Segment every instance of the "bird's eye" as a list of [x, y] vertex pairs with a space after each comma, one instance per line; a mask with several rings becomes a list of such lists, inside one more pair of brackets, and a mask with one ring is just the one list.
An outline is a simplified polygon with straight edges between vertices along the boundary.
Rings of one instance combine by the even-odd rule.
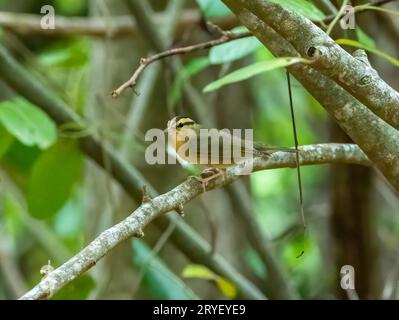
[[185, 125], [183, 123], [179, 123], [177, 126], [177, 128], [181, 128]]

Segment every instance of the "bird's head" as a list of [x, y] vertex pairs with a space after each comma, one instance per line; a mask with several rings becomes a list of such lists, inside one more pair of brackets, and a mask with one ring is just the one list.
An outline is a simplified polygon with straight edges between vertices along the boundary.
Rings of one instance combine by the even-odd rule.
[[166, 130], [165, 131], [169, 133], [175, 132], [178, 133], [186, 129], [193, 129], [198, 125], [195, 121], [188, 117], [184, 115], [180, 115], [175, 117], [168, 121]]

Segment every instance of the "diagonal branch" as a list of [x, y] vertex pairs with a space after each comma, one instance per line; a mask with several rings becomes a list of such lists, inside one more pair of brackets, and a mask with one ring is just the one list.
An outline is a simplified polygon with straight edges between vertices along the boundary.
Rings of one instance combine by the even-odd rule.
[[[132, 0], [125, 0], [148, 41], [155, 50], [162, 51], [170, 47], [165, 42], [159, 30], [155, 28], [152, 19], [151, 9], [149, 5], [146, 6], [143, 2]], [[214, 271], [220, 274], [227, 274], [229, 279], [235, 279], [235, 282], [242, 283], [241, 279], [236, 279], [236, 273], [228, 272], [231, 268], [218, 259], [211, 259], [207, 256], [202, 255], [198, 249], [191, 246], [184, 241], [181, 241], [183, 237], [179, 236], [179, 229], [172, 234], [172, 240], [179, 241], [179, 249], [189, 255], [192, 261], [203, 264], [203, 261], [208, 261]], [[264, 252], [262, 256], [268, 255], [273, 258], [264, 261], [267, 269], [275, 271], [273, 275], [277, 281], [274, 282], [278, 287], [279, 296], [285, 299], [296, 299], [295, 290], [291, 290], [288, 282], [284, 277], [284, 268], [277, 267], [276, 259], [270, 249], [268, 252]], [[202, 107], [196, 103], [192, 103], [195, 110], [201, 123], [211, 127], [215, 126], [215, 119], [208, 116], [213, 114], [206, 105]], [[192, 90], [186, 84], [185, 91], [189, 101], [193, 101], [198, 100], [198, 94], [196, 90]], [[234, 35], [224, 31], [218, 26], [213, 24], [209, 26], [218, 34], [233, 37]], [[172, 68], [175, 72], [181, 68], [180, 58], [177, 60], [172, 60]], [[253, 225], [248, 225], [249, 233], [254, 233], [251, 229]], [[261, 248], [266, 250], [266, 245]], [[213, 249], [207, 248], [207, 252]], [[238, 186], [243, 182], [239, 181]], [[225, 268], [220, 269], [220, 265]], [[188, 237], [189, 235], [183, 235]]]
[[[248, 299], [255, 299], [264, 298], [263, 294], [246, 278], [219, 254], [209, 255], [210, 245], [205, 239], [179, 217], [175, 215], [169, 215], [164, 219], [160, 219], [156, 223], [162, 225], [166, 222], [176, 221], [176, 229], [172, 236], [173, 243], [192, 261], [198, 261], [222, 276], [232, 281], [239, 289], [241, 297]], [[79, 116], [71, 111], [71, 108], [46, 88], [26, 70], [0, 45], [0, 75], [13, 89], [44, 111], [59, 125], [72, 122], [79, 124], [83, 122]], [[101, 144], [91, 136], [80, 139], [82, 150], [85, 154], [101, 167], [105, 167], [104, 158], [109, 159], [110, 172], [114, 178], [121, 186], [136, 202], [141, 203], [141, 187], [146, 184], [152, 197], [158, 194], [135, 167], [126, 163], [110, 148]]]
[[[142, 237], [144, 228], [156, 218], [168, 212], [182, 207], [188, 202], [199, 196], [203, 191], [202, 186], [196, 179], [189, 179], [166, 193], [144, 202], [124, 220], [102, 233], [84, 249], [61, 266], [50, 273], [37, 285], [20, 299], [36, 300], [49, 298], [67, 284], [92, 267], [108, 252], [118, 244], [133, 236]], [[300, 155], [301, 165], [323, 164], [330, 163], [354, 163], [362, 165], [371, 165], [362, 151], [354, 144], [321, 144], [300, 147]], [[276, 152], [267, 160], [259, 158], [254, 159], [254, 171], [288, 167], [296, 168], [296, 159], [294, 154], [280, 152]], [[228, 168], [224, 179], [219, 179], [210, 184], [209, 189], [220, 188], [238, 179], [239, 165]]]

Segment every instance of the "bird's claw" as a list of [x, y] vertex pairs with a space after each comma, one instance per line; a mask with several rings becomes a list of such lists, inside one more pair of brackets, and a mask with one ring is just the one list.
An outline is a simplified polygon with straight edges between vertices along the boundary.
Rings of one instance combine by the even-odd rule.
[[222, 175], [223, 177], [223, 174], [220, 169], [216, 168], [206, 168], [200, 173], [200, 177], [196, 176], [190, 176], [190, 178], [194, 179], [199, 182], [201, 183], [204, 193], [206, 192], [206, 189], [210, 181], [211, 181], [221, 176]]

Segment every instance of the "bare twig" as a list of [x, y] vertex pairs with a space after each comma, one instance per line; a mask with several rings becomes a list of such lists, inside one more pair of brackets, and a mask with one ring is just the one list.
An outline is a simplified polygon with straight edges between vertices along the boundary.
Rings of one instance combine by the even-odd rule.
[[148, 58], [141, 59], [140, 64], [132, 76], [128, 81], [123, 84], [117, 89], [112, 92], [112, 96], [115, 97], [119, 96], [125, 89], [130, 88], [134, 88], [136, 84], [138, 79], [144, 70], [151, 64], [156, 61], [172, 56], [185, 54], [195, 52], [195, 51], [207, 49], [230, 41], [247, 37], [251, 35], [250, 33], [246, 33], [236, 34], [228, 32], [224, 32], [220, 38], [197, 44], [184, 47], [176, 48], [171, 49], [154, 55]]
[[[102, 233], [79, 253], [49, 274], [36, 286], [20, 299], [45, 299], [50, 297], [68, 283], [92, 267], [105, 255], [118, 244], [133, 236], [142, 236], [144, 227], [156, 218], [185, 204], [201, 194], [203, 190], [202, 184], [196, 180], [189, 178], [184, 182], [168, 192], [154, 198], [149, 202], [142, 203], [139, 207], [124, 220]], [[362, 151], [354, 144], [321, 144], [300, 147], [301, 165], [336, 163], [354, 163], [364, 165], [371, 165]], [[255, 171], [278, 168], [291, 167], [296, 167], [296, 159], [294, 154], [277, 152], [267, 159], [256, 158], [253, 163]], [[237, 165], [227, 169], [226, 176], [213, 182], [209, 186], [209, 190], [222, 187], [238, 179], [238, 173], [242, 170], [241, 166]]]
[[[340, 19], [344, 16], [345, 13], [341, 12], [338, 13], [329, 15], [328, 16], [324, 18], [322, 22], [325, 24], [327, 24], [331, 22], [335, 19], [339, 20]], [[373, 10], [368, 7], [364, 5], [358, 5], [360, 6], [355, 6], [354, 9], [356, 14], [361, 14], [368, 11]], [[386, 4], [397, 0], [378, 0], [373, 3], [368, 4], [375, 7], [379, 6], [382, 6]], [[338, 18], [337, 15], [337, 14], [338, 14]]]
[[[125, 2], [135, 18], [138, 26], [142, 32], [143, 35], [151, 46], [154, 51], [161, 52], [170, 49], [170, 44], [167, 43], [166, 38], [155, 24], [153, 17], [154, 15], [150, 5], [145, 1], [125, 0]], [[199, 121], [205, 125], [209, 125], [209, 120], [208, 104], [206, 104], [204, 98], [198, 91], [198, 90], [191, 85], [190, 81], [185, 81], [183, 88], [184, 93], [187, 97], [188, 107]], [[183, 67], [182, 61], [176, 57], [175, 59], [171, 59], [170, 63], [166, 64], [167, 67], [171, 72], [174, 77]]]
[[[123, 132], [120, 149], [121, 154], [128, 159], [129, 153], [128, 151], [131, 149], [131, 134], [132, 130], [139, 130], [142, 121], [150, 102], [150, 99], [155, 88], [155, 84], [161, 72], [161, 65], [155, 65], [143, 75], [143, 80], [138, 84], [137, 90], [140, 94], [140, 96], [133, 95], [129, 110], [124, 122], [126, 126]], [[164, 12], [165, 17], [165, 21], [162, 25], [163, 36], [166, 44], [169, 48], [172, 45], [174, 37], [176, 25], [177, 24], [182, 13], [182, 7], [184, 7], [184, 1], [175, 0], [170, 1]]]
[[330, 35], [336, 24], [340, 19], [343, 14], [344, 11], [346, 6], [347, 6], [349, 0], [343, 0], [342, 3], [341, 7], [339, 11], [335, 16], [334, 18], [329, 25], [326, 31], [327, 34]]

